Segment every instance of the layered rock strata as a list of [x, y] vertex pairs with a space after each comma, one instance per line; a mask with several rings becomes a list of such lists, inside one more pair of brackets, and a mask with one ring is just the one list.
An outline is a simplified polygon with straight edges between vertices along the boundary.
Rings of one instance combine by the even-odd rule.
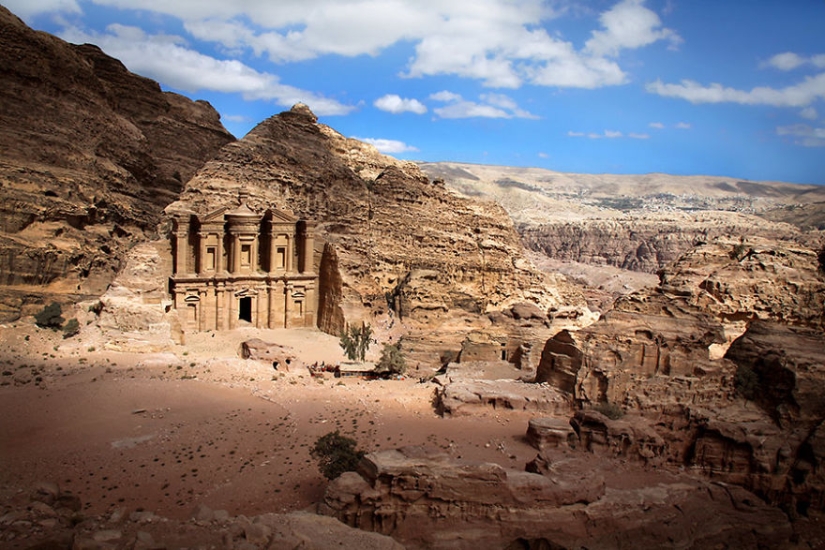
[[[651, 421], [650, 429], [661, 438], [645, 437], [655, 443], [652, 456], [746, 487], [795, 514], [823, 506], [823, 478], [821, 428], [825, 415], [820, 394], [825, 380], [823, 320], [825, 285], [815, 252], [796, 245], [753, 238], [742, 242], [722, 239], [697, 247], [661, 274], [661, 286], [620, 299], [600, 321], [580, 331], [563, 331], [546, 342], [535, 380], [558, 388], [584, 409], [601, 406], [636, 412]], [[628, 443], [639, 440], [639, 435], [597, 418], [597, 422], [578, 417], [573, 420], [580, 441], [588, 432], [586, 449], [611, 456]]]
[[235, 139], [221, 125], [218, 113], [205, 101], [194, 102], [179, 95], [162, 91], [156, 82], [130, 73], [122, 64], [91, 45], [72, 45], [45, 33], [33, 31], [4, 8], [0, 7], [0, 83], [0, 186], [4, 199], [0, 207], [0, 286], [0, 318], [13, 319], [49, 298], [66, 302], [81, 296], [99, 295], [112, 280], [128, 247], [155, 233], [163, 208], [176, 198], [186, 180], [221, 147]]
[[417, 447], [371, 453], [360, 462], [358, 472], [347, 472], [330, 484], [320, 510], [352, 526], [392, 536], [409, 548], [556, 548], [705, 547], [732, 545], [743, 549], [777, 545], [790, 540], [792, 530], [785, 516], [740, 488], [697, 481], [683, 476], [659, 476], [656, 486], [641, 486], [628, 481], [621, 487], [608, 487], [590, 459], [564, 457], [540, 458], [529, 472], [509, 470], [493, 464], [452, 460], [444, 453]]

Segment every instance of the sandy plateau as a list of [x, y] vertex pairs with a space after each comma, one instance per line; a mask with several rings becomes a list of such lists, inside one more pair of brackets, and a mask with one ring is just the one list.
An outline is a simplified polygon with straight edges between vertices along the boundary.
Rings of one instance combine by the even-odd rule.
[[434, 383], [420, 383], [413, 365], [408, 379], [372, 382], [354, 378], [312, 378], [305, 368], [288, 373], [274, 370], [270, 364], [239, 359], [240, 342], [255, 337], [293, 347], [305, 362], [336, 362], [344, 359], [337, 338], [314, 330], [259, 330], [245, 327], [228, 333], [194, 335], [174, 353], [130, 354], [105, 351], [104, 345], [82, 347], [56, 333], [23, 321], [0, 328], [2, 374], [0, 392], [0, 516], [28, 502], [29, 493], [39, 482], [51, 482], [81, 498], [83, 517], [107, 518], [144, 510], [172, 520], [189, 520], [198, 505], [226, 511], [232, 516], [304, 510], [322, 499], [326, 484], [308, 450], [319, 436], [337, 429], [356, 439], [363, 450], [391, 449], [407, 445], [424, 445], [443, 449], [452, 456], [495, 463], [520, 470], [537, 452], [523, 440], [530, 414], [522, 412], [481, 413], [470, 417], [443, 418], [435, 414], [432, 404]]

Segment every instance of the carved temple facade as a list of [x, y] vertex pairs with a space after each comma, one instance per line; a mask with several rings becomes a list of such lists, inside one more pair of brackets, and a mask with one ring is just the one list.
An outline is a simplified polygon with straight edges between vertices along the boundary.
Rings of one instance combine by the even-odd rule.
[[174, 269], [170, 282], [170, 292], [185, 332], [234, 329], [244, 325], [262, 328], [312, 327], [316, 325], [318, 277], [314, 267], [314, 225], [273, 208], [259, 214], [249, 208], [242, 195], [238, 208], [224, 207], [201, 217], [189, 211], [172, 213], [174, 226], [172, 245]]

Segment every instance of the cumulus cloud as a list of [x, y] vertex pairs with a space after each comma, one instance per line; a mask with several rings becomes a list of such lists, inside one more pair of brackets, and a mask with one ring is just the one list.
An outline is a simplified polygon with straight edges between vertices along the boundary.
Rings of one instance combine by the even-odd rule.
[[668, 40], [673, 48], [683, 41], [673, 30], [662, 27], [661, 21], [657, 14], [644, 6], [643, 0], [624, 0], [601, 15], [600, 20], [604, 29], [592, 32], [592, 38], [585, 44], [585, 51], [596, 56], [615, 56], [623, 49], [636, 49], [653, 43], [660, 40]]
[[28, 22], [34, 16], [43, 13], [55, 12], [64, 13], [81, 13], [81, 9], [76, 0], [4, 0], [3, 5], [16, 15]]
[[406, 144], [400, 141], [380, 138], [369, 138], [355, 137], [353, 138], [373, 145], [380, 152], [384, 154], [398, 154], [408, 152], [415, 152], [419, 150], [417, 148]]
[[665, 125], [663, 123], [659, 122], [650, 122], [648, 126], [655, 129], [664, 129]]
[[628, 137], [634, 139], [649, 139], [650, 135], [646, 133], [630, 133], [629, 132]]
[[694, 104], [703, 103], [735, 103], [747, 105], [769, 105], [779, 107], [807, 107], [815, 100], [825, 98], [825, 72], [814, 76], [807, 77], [797, 84], [783, 88], [757, 87], [750, 90], [742, 90], [728, 87], [715, 83], [705, 86], [690, 80], [684, 80], [677, 84], [667, 84], [659, 80], [647, 84], [645, 88], [648, 92], [663, 96], [684, 99]]
[[825, 128], [816, 128], [806, 124], [796, 124], [794, 125], [777, 127], [777, 134], [781, 136], [789, 136], [795, 139], [795, 143], [808, 147], [825, 147]]
[[818, 68], [825, 68], [825, 54], [820, 54], [809, 57], [804, 57], [792, 52], [784, 52], [773, 56], [761, 64], [762, 67], [766, 67], [778, 69], [784, 71], [789, 71], [797, 68], [801, 66], [810, 64]]
[[534, 119], [538, 117], [518, 107], [515, 101], [505, 95], [499, 94], [481, 94], [480, 102], [468, 101], [458, 94], [445, 90], [431, 95], [429, 99], [441, 102], [447, 105], [433, 109], [436, 115], [442, 118], [449, 119], [481, 117], [482, 118], [523, 118]]
[[800, 111], [800, 117], [810, 120], [815, 120], [818, 118], [818, 114], [817, 110], [813, 107], [806, 107]]
[[[354, 56], [376, 56], [389, 47], [402, 42], [413, 44], [415, 52], [401, 72], [408, 77], [447, 75], [479, 80], [489, 88], [517, 88], [525, 83], [557, 87], [594, 88], [624, 84], [630, 79], [616, 60], [623, 50], [640, 48], [663, 40], [673, 47], [682, 40], [673, 30], [665, 28], [656, 13], [644, 5], [644, 0], [622, 0], [599, 16], [599, 26], [581, 50], [547, 29], [564, 10], [556, 11], [553, 4], [542, 0], [387, 0], [296, 0], [228, 2], [221, 0], [93, 0], [96, 4], [163, 14], [179, 19], [187, 33], [196, 39], [219, 44], [225, 51], [235, 54], [248, 51], [278, 63], [298, 62], [327, 55]], [[76, 0], [29, 0], [31, 13], [46, 11], [65, 4], [63, 11], [79, 10]], [[22, 5], [22, 0], [11, 0]]]
[[427, 112], [427, 107], [422, 103], [415, 99], [402, 98], [395, 94], [388, 94], [378, 99], [374, 102], [374, 106], [379, 109], [385, 111], [395, 114], [410, 112], [418, 114], [423, 114]]
[[236, 60], [220, 60], [200, 53], [187, 47], [185, 41], [180, 37], [168, 35], [149, 35], [139, 28], [115, 24], [107, 27], [107, 32], [91, 35], [74, 28], [67, 29], [60, 35], [65, 40], [76, 43], [93, 42], [110, 55], [120, 60], [132, 71], [159, 81], [170, 87], [189, 92], [207, 90], [229, 93], [241, 93], [246, 100], [264, 100], [288, 107], [300, 102], [307, 104], [317, 115], [340, 115], [350, 113], [355, 108], [318, 94], [281, 83], [277, 75], [258, 71]]
[[676, 130], [677, 129], [690, 129], [692, 124], [684, 122], [680, 122], [675, 125]]

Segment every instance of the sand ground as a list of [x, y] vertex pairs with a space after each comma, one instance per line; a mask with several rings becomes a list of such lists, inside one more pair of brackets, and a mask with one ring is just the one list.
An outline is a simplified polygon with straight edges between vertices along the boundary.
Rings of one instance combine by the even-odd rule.
[[80, 496], [87, 514], [100, 515], [122, 507], [125, 511], [150, 510], [163, 517], [186, 519], [199, 503], [233, 515], [302, 510], [321, 500], [326, 484], [308, 450], [319, 436], [337, 429], [358, 441], [359, 447], [367, 451], [411, 445], [434, 445], [462, 458], [493, 462], [518, 470], [537, 453], [523, 441], [529, 413], [485, 411], [471, 417], [441, 418], [432, 407], [434, 383], [419, 383], [419, 372], [404, 380], [378, 381], [311, 377], [304, 368], [287, 373], [273, 370], [269, 364], [239, 359], [240, 342], [255, 337], [293, 347], [306, 363], [343, 360], [337, 338], [313, 330], [269, 331], [246, 328], [222, 334], [205, 333], [189, 337], [186, 344], [170, 353], [131, 354], [106, 351], [21, 322], [0, 329], [0, 497], [10, 498], [27, 491], [37, 481], [52, 481]]

